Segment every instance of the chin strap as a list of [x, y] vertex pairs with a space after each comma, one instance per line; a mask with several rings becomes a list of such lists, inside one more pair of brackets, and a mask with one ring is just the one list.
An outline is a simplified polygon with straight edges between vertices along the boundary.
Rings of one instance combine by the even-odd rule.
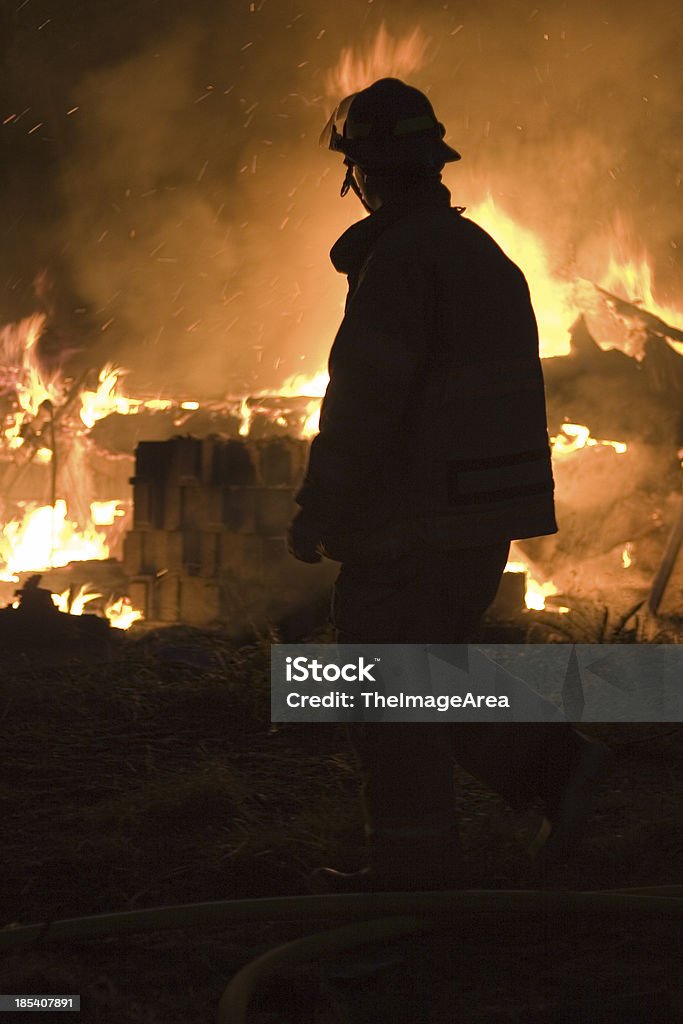
[[372, 210], [366, 203], [353, 173], [354, 165], [349, 161], [345, 159], [345, 164], [347, 168], [346, 174], [341, 188], [340, 195], [343, 199], [351, 189], [358, 198], [366, 211], [372, 214]]

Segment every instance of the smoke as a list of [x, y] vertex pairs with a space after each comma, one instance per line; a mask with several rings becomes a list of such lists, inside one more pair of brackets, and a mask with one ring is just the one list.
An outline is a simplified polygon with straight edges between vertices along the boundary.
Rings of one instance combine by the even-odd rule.
[[66, 2], [45, 26], [31, 3], [21, 7], [5, 27], [9, 122], [0, 128], [5, 226], [0, 235], [0, 320], [33, 312], [32, 281], [45, 266], [54, 279], [53, 329], [62, 348], [79, 347], [85, 365], [111, 359], [130, 368], [132, 386], [165, 389], [189, 398], [277, 386], [294, 372], [315, 372], [323, 362], [339, 319], [345, 286], [326, 260], [336, 236], [362, 213], [352, 198], [338, 199], [343, 170], [337, 157], [317, 150], [318, 133], [339, 97], [329, 95], [329, 83], [348, 81], [356, 52], [361, 73], [384, 22], [383, 53], [416, 63], [408, 80], [428, 91], [451, 143], [464, 155], [461, 164], [447, 169], [445, 179], [458, 203], [474, 205], [490, 191], [498, 204], [545, 240], [557, 272], [597, 277], [606, 263], [615, 223], [654, 259], [662, 301], [683, 301], [674, 291], [683, 243], [681, 101], [683, 78], [680, 5], [657, 0], [647, 6], [556, 2], [543, 8], [487, 2], [403, 2], [348, 0], [341, 10], [306, 1], [288, 10], [270, 0], [228, 6], [214, 0], [107, 4], [95, 0], [84, 22], [82, 5]]

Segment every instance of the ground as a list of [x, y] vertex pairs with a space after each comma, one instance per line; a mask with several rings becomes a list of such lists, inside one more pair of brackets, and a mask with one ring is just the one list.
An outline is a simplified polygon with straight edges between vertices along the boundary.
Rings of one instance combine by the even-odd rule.
[[[353, 870], [364, 862], [357, 770], [341, 727], [323, 724], [273, 727], [269, 723], [268, 644], [264, 641], [237, 648], [218, 635], [185, 630], [125, 639], [107, 663], [48, 668], [8, 665], [0, 682], [0, 715], [4, 768], [0, 789], [5, 846], [0, 898], [3, 924], [23, 924], [164, 905], [306, 893], [306, 875], [320, 863]], [[446, 932], [400, 944], [385, 943], [381, 969], [352, 953], [326, 964], [325, 980], [290, 973], [263, 986], [249, 1014], [250, 1022], [428, 1021], [523, 1022], [682, 1020], [680, 917], [626, 918], [616, 911], [572, 919], [565, 914], [523, 922], [518, 915], [459, 915], [454, 912]], [[601, 791], [591, 833], [579, 857], [545, 877], [529, 873], [525, 850], [539, 819], [519, 815], [458, 769], [457, 778], [469, 888], [587, 890], [680, 884], [683, 735], [674, 725], [587, 726], [616, 750], [615, 768]], [[221, 992], [238, 969], [264, 951], [299, 936], [337, 926], [340, 922], [284, 923], [268, 922], [45, 943], [1, 955], [0, 993], [81, 994], [80, 1024], [203, 1024], [214, 1020]], [[341, 963], [350, 977], [337, 978]]]

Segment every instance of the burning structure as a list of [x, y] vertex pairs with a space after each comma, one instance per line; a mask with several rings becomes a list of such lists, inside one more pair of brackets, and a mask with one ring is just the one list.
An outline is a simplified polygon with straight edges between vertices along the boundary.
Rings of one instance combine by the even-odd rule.
[[[284, 559], [283, 532], [326, 378], [322, 366], [336, 324], [339, 298], [332, 273], [321, 274], [326, 249], [349, 217], [313, 144], [331, 102], [382, 74], [409, 76], [443, 94], [449, 127], [466, 156], [458, 199], [521, 267], [529, 280], [540, 329], [554, 452], [560, 534], [516, 547], [511, 562], [529, 572], [527, 604], [538, 608], [555, 593], [595, 597], [628, 605], [650, 589], [680, 505], [683, 313], [675, 301], [676, 226], [656, 214], [646, 183], [657, 161], [632, 166], [620, 156], [638, 119], [619, 129], [610, 97], [601, 98], [601, 133], [577, 113], [599, 89], [591, 54], [610, 38], [601, 22], [565, 25], [562, 14], [531, 12], [526, 29], [481, 13], [460, 19], [444, 7], [394, 31], [383, 25], [342, 52], [311, 10], [279, 25], [279, 16], [254, 4], [230, 27], [245, 37], [228, 78], [218, 50], [198, 24], [191, 33], [174, 28], [137, 53], [120, 48], [113, 58], [69, 81], [81, 98], [45, 115], [31, 107], [8, 111], [2, 128], [29, 147], [62, 125], [72, 158], [52, 168], [64, 199], [59, 231], [67, 240], [44, 275], [20, 245], [20, 267], [8, 267], [0, 351], [1, 444], [0, 449], [0, 571], [8, 604], [25, 573], [46, 571], [61, 610], [97, 609], [112, 621], [253, 622], [298, 601], [316, 574]], [[465, 57], [467, 36], [478, 37], [480, 50], [526, 33], [534, 83], [518, 65], [519, 97], [491, 91], [478, 66], [453, 70], [450, 55]], [[297, 62], [296, 74], [312, 72], [308, 87], [294, 86], [290, 67], [270, 66], [282, 90], [274, 106], [257, 95], [258, 72], [250, 54], [269, 55], [279, 30], [318, 58]], [[643, 40], [643, 73], [650, 85], [622, 83], [621, 99], [637, 90], [649, 118], [656, 102], [665, 127], [669, 95], [660, 84], [668, 62], [664, 22]], [[581, 88], [558, 95], [551, 54], [572, 58]], [[218, 145], [219, 116], [240, 127], [240, 145]], [[682, 586], [675, 573], [662, 608], [680, 611]], [[193, 59], [200, 52], [214, 80], [201, 84]], [[653, 291], [653, 263], [671, 300], [659, 302]], [[192, 122], [183, 121], [185, 152], [173, 142], [182, 116], [191, 110]], [[553, 132], [547, 114], [553, 103], [564, 131]], [[634, 180], [649, 214], [633, 210]], [[112, 353], [131, 370], [127, 375], [110, 362]], [[26, 304], [36, 301], [44, 312], [31, 316]], [[42, 237], [33, 220], [28, 236]]]

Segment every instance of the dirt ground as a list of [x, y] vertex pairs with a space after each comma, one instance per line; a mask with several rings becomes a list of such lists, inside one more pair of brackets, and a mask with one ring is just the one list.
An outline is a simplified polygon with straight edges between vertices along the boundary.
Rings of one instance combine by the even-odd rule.
[[[4, 838], [0, 901], [5, 927], [166, 905], [306, 894], [308, 873], [322, 863], [355, 870], [364, 860], [357, 768], [340, 726], [270, 726], [267, 643], [235, 649], [219, 636], [186, 632], [126, 640], [113, 661], [96, 666], [8, 667], [0, 683], [3, 768], [0, 790]], [[468, 1024], [683, 1020], [680, 911], [634, 912], [619, 906], [576, 912], [555, 908], [549, 895], [547, 911], [528, 917], [516, 910], [448, 911], [436, 932], [362, 946], [274, 976], [259, 987], [247, 1017], [252, 1024], [431, 1021]], [[456, 774], [468, 889], [578, 891], [681, 884], [683, 739], [679, 727], [651, 724], [585, 727], [613, 747], [616, 764], [601, 790], [589, 837], [575, 859], [544, 876], [530, 872], [525, 851], [539, 818], [517, 814], [458, 768]], [[82, 1011], [65, 1017], [83, 1024], [202, 1024], [213, 1021], [222, 992], [239, 968], [270, 948], [342, 925], [343, 921], [268, 921], [33, 943], [1, 954], [0, 991], [9, 994], [81, 994]], [[8, 1021], [36, 1018], [16, 1013]]]

